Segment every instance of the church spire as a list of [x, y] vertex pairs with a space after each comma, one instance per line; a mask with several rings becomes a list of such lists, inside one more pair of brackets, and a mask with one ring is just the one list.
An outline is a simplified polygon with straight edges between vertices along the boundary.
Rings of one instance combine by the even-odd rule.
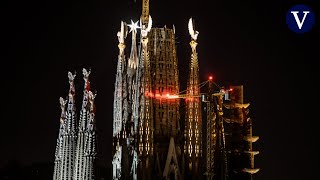
[[59, 135], [57, 140], [56, 155], [54, 174], [53, 180], [71, 180], [72, 178], [73, 167], [73, 163], [75, 152], [76, 135], [75, 120], [76, 116], [75, 103], [75, 89], [74, 80], [76, 75], [68, 71], [69, 87], [69, 92], [67, 101], [60, 97], [61, 114], [60, 121], [60, 126]]
[[190, 179], [198, 179], [200, 173], [201, 173], [200, 168], [202, 145], [201, 146], [202, 134], [201, 107], [200, 94], [199, 69], [198, 56], [196, 51], [197, 41], [196, 43], [198, 32], [194, 28], [193, 20], [190, 17], [188, 25], [189, 33], [191, 37], [190, 45], [192, 50], [191, 58], [189, 68], [189, 76], [187, 88], [187, 94], [190, 98], [186, 98], [186, 109], [185, 132], [185, 137], [184, 151], [187, 163], [189, 165], [187, 168], [187, 172], [193, 175]]
[[60, 123], [59, 134], [57, 140], [56, 151], [55, 153], [54, 176], [53, 178], [54, 180], [62, 178], [61, 177], [61, 165], [62, 153], [63, 137], [65, 130], [65, 118], [66, 115], [65, 108], [66, 110], [65, 106], [67, 102], [67, 100], [64, 100], [61, 96], [60, 98], [60, 104], [61, 110]]
[[130, 56], [128, 62], [128, 68], [136, 69], [138, 61], [137, 49], [136, 44], [136, 37], [137, 29], [139, 28], [138, 25], [138, 20], [137, 22], [133, 22], [131, 19], [131, 24], [127, 25], [130, 27], [130, 32], [132, 32], [132, 38], [131, 51]]
[[83, 68], [84, 90], [83, 95], [82, 108], [80, 112], [79, 124], [78, 129], [77, 142], [74, 166], [73, 179], [80, 179], [93, 180], [93, 164], [95, 157], [95, 121], [94, 102], [95, 94], [91, 93], [90, 86], [89, 76], [91, 72]]

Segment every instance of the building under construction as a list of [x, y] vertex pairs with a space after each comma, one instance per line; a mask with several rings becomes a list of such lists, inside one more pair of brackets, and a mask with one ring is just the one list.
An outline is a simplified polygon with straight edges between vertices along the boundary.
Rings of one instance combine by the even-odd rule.
[[[259, 152], [253, 150], [252, 144], [259, 138], [252, 135], [252, 120], [249, 116], [249, 103], [244, 103], [243, 92], [243, 86], [232, 86], [224, 89], [218, 85], [210, 78], [204, 82], [200, 82], [199, 75], [199, 67], [197, 51], [197, 40], [199, 32], [195, 29], [194, 22], [191, 17], [187, 26], [190, 36], [190, 58], [187, 90], [179, 90], [178, 62], [177, 58], [174, 26], [170, 28], [166, 27], [160, 28], [152, 27], [152, 19], [149, 13], [149, 0], [142, 0], [142, 14], [139, 22], [121, 22], [120, 30], [117, 34], [119, 42], [118, 46], [119, 50], [114, 97], [113, 124], [113, 179], [212, 179], [217, 180], [238, 179], [252, 179], [254, 174], [260, 170], [254, 167], [254, 157]], [[126, 57], [127, 44], [130, 44], [129, 52]]]

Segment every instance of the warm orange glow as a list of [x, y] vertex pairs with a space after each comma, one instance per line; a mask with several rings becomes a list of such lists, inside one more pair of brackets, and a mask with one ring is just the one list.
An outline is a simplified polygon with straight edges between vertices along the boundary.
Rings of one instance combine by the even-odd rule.
[[169, 99], [176, 99], [180, 97], [177, 95], [170, 95], [166, 97]]
[[145, 92], [145, 96], [148, 97], [154, 98], [157, 99], [176, 99], [180, 98], [179, 95], [171, 95], [168, 93], [164, 95], [158, 93], [154, 94], [151, 92]]
[[175, 95], [171, 95], [168, 93], [164, 95], [165, 94], [162, 94], [158, 93], [154, 94], [151, 92], [145, 92], [145, 96], [148, 97], [158, 99], [162, 100], [160, 99], [173, 99], [184, 98], [176, 94]]
[[153, 93], [151, 92], [145, 92], [145, 96], [148, 97], [154, 97]]
[[191, 102], [195, 99], [191, 97], [185, 99], [188, 101], [192, 101]]
[[233, 91], [232, 87], [231, 89], [230, 87], [229, 91]]

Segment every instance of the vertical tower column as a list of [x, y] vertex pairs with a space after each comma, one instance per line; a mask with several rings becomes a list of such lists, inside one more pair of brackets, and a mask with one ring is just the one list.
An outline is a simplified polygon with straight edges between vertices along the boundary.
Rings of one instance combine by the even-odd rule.
[[73, 165], [75, 154], [76, 139], [77, 139], [76, 133], [75, 122], [76, 117], [75, 98], [75, 90], [74, 81], [75, 75], [74, 75], [70, 72], [68, 72], [69, 83], [70, 87], [69, 86], [68, 102], [66, 114], [65, 125], [65, 133], [63, 134], [62, 141], [62, 151], [61, 168], [61, 176], [60, 176], [62, 180], [72, 180], [73, 170]]
[[213, 179], [214, 171], [214, 158], [216, 143], [216, 135], [217, 137], [216, 130], [216, 115], [214, 105], [213, 89], [213, 85], [212, 81], [209, 81], [208, 88], [208, 93], [204, 96], [202, 101], [205, 103], [205, 108], [204, 106], [205, 111], [206, 121], [206, 140], [205, 138], [206, 144], [205, 154], [206, 166], [205, 171], [206, 179], [209, 180]]
[[124, 51], [125, 47], [125, 39], [127, 36], [128, 31], [127, 30], [127, 25], [121, 21], [121, 25], [120, 30], [117, 34], [119, 43], [118, 45], [119, 51], [117, 69], [114, 96], [113, 122], [113, 162], [112, 160], [113, 168], [113, 179], [118, 180], [121, 178], [121, 172], [122, 166], [121, 168], [122, 154], [122, 147], [120, 143], [121, 138], [121, 133], [123, 130], [123, 119], [125, 115], [124, 112], [129, 112], [124, 108], [129, 108], [124, 104], [126, 93], [127, 95], [126, 89], [127, 91], [126, 84], [126, 74], [125, 69], [126, 65]]
[[[187, 89], [186, 108], [186, 115], [184, 136], [185, 138], [184, 151], [186, 162], [186, 169], [185, 175], [192, 179], [199, 179], [200, 172], [200, 166], [202, 147], [202, 132], [201, 109], [200, 95], [199, 78], [199, 67], [198, 58], [196, 50], [197, 42], [196, 42], [199, 32], [194, 30], [193, 22], [191, 17], [188, 24], [189, 32], [191, 36], [191, 40], [190, 44], [192, 51], [190, 63], [189, 76]], [[192, 176], [191, 178], [189, 174]]]
[[[178, 135], [180, 132], [180, 115], [179, 113], [180, 99], [168, 98], [172, 95], [175, 95], [179, 93], [178, 68], [177, 63], [175, 37], [174, 30], [165, 27], [163, 28], [152, 28], [148, 36], [149, 38], [148, 48], [150, 57], [150, 72], [152, 93], [149, 95], [153, 97], [154, 131], [154, 160], [155, 158], [154, 166], [157, 178], [162, 179], [168, 152], [169, 150], [169, 144], [171, 137], [173, 137], [177, 151], [181, 151], [181, 142], [177, 140]], [[181, 153], [177, 153], [179, 160]]]
[[207, 137], [206, 142], [207, 140], [206, 158], [207, 159], [206, 166], [206, 171], [205, 176], [206, 174], [208, 180], [210, 179], [226, 180], [228, 176], [227, 167], [227, 157], [225, 145], [224, 119], [223, 118], [223, 98], [226, 93], [221, 90], [219, 86], [219, 92], [213, 92], [213, 84], [212, 80], [209, 80], [209, 91], [205, 99], [206, 104], [207, 118], [207, 130], [206, 134]]
[[215, 163], [214, 172], [214, 179], [225, 180], [226, 180], [228, 176], [227, 167], [227, 158], [226, 145], [224, 128], [223, 107], [223, 99], [224, 93], [218, 93], [215, 95], [216, 107], [216, 112], [217, 116], [216, 121], [216, 141], [214, 159], [214, 165]]
[[63, 137], [66, 130], [65, 128], [66, 112], [66, 107], [67, 100], [65, 100], [61, 97], [59, 98], [60, 102], [61, 112], [60, 121], [59, 136], [58, 134], [56, 149], [55, 154], [54, 171], [53, 180], [60, 180], [61, 178], [61, 168], [62, 168], [61, 164], [63, 148], [62, 143], [63, 145]]
[[153, 107], [151, 83], [151, 76], [150, 72], [151, 68], [148, 49], [148, 34], [151, 29], [152, 24], [152, 20], [150, 15], [148, 21], [148, 26], [146, 26], [140, 22], [141, 27], [141, 43], [142, 47], [140, 53], [136, 75], [136, 86], [135, 90], [134, 117], [134, 136], [137, 140], [135, 145], [133, 149], [133, 161], [132, 163], [133, 179], [137, 179], [137, 175], [142, 179], [151, 179], [152, 177], [153, 151]]
[[80, 180], [93, 180], [93, 163], [95, 156], [95, 122], [94, 101], [95, 95], [91, 92], [89, 78], [90, 72], [83, 68], [83, 74], [85, 83], [84, 86], [83, 99], [82, 104], [82, 108], [80, 112], [80, 116], [78, 128], [78, 132], [76, 152], [76, 156], [74, 164], [74, 168], [73, 179]]

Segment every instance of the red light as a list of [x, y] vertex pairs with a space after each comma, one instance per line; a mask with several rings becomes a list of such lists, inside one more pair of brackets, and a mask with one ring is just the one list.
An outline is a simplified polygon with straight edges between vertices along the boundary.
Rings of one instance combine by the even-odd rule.
[[233, 91], [232, 87], [231, 89], [230, 87], [229, 91]]
[[209, 80], [212, 80], [214, 78], [211, 76], [209, 76]]

